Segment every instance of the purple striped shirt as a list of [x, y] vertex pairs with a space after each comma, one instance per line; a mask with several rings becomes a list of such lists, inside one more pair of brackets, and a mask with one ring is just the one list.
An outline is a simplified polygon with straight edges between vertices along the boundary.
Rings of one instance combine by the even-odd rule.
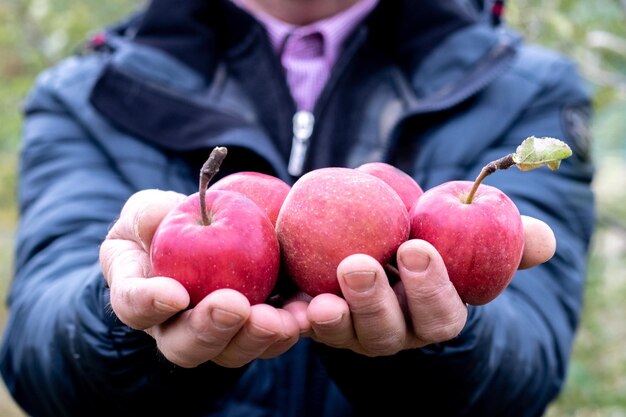
[[251, 14], [266, 28], [271, 42], [280, 59], [286, 74], [287, 81], [298, 110], [312, 111], [314, 105], [329, 77], [330, 73], [342, 50], [343, 44], [349, 34], [368, 13], [377, 5], [379, 0], [360, 0], [348, 9], [329, 17], [304, 26], [298, 26], [284, 22], [256, 8], [248, 6], [245, 0], [231, 0], [237, 5]]

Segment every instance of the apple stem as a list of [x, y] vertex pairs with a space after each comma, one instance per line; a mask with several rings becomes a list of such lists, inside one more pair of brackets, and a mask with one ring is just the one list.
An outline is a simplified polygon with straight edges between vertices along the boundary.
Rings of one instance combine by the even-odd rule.
[[474, 198], [476, 192], [479, 186], [484, 179], [489, 175], [493, 173], [497, 170], [502, 170], [510, 168], [516, 164], [513, 157], [514, 154], [510, 154], [491, 162], [482, 168], [480, 173], [474, 182], [473, 186], [466, 198], [465, 201], [466, 204], [471, 204]]
[[205, 196], [208, 185], [212, 179], [217, 173], [223, 161], [227, 154], [227, 149], [224, 147], [215, 147], [202, 167], [200, 171], [199, 190], [199, 195], [202, 220], [203, 225], [208, 226], [210, 223], [206, 205]]

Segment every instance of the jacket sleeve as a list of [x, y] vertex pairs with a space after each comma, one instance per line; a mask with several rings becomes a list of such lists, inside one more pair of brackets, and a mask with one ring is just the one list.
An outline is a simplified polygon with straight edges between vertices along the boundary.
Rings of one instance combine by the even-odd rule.
[[584, 118], [590, 109], [589, 101], [573, 65], [559, 59], [552, 67], [538, 92], [504, 133], [469, 166], [464, 168], [463, 179], [473, 180], [484, 165], [511, 152], [527, 136], [550, 136], [567, 140], [575, 155], [564, 161], [557, 172], [543, 168], [521, 173], [515, 168], [492, 175], [484, 182], [499, 188], [512, 198], [522, 213], [544, 220], [553, 228], [557, 241], [557, 252], [549, 262], [526, 271], [519, 271], [510, 286], [495, 300], [483, 306], [469, 307], [469, 319], [462, 333], [451, 341], [412, 351], [405, 351], [392, 357], [369, 358], [321, 347], [333, 376], [343, 391], [364, 415], [407, 415], [403, 410], [437, 410], [437, 415], [505, 416], [539, 416], [557, 395], [563, 384], [581, 311], [588, 252], [594, 221], [594, 202], [590, 184], [593, 172], [586, 149]]
[[19, 176], [20, 221], [17, 236], [14, 278], [9, 298], [9, 316], [0, 357], [2, 375], [10, 392], [25, 411], [34, 416], [102, 416], [173, 415], [183, 407], [191, 415], [195, 415], [194, 405], [207, 411], [243, 370], [229, 370], [208, 364], [190, 370], [175, 367], [160, 356], [152, 339], [143, 332], [132, 330], [118, 321], [110, 308], [108, 289], [100, 272], [98, 258], [99, 246], [126, 199], [136, 190], [116, 171], [115, 166], [57, 96], [50, 80], [34, 89], [27, 104]]

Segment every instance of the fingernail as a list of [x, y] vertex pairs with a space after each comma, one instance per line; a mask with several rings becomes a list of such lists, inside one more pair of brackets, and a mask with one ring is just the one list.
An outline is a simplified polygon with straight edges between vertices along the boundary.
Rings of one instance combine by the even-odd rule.
[[344, 279], [349, 288], [357, 292], [363, 292], [369, 289], [374, 286], [376, 276], [375, 272], [371, 271], [359, 271], [355, 272], [344, 274]]
[[343, 318], [343, 314], [338, 316], [327, 320], [320, 321], [316, 321], [315, 323], [316, 325], [320, 325], [326, 327], [331, 327], [339, 323], [340, 323]]
[[408, 270], [412, 272], [424, 272], [428, 267], [430, 263], [430, 258], [429, 254], [423, 251], [416, 250], [412, 250], [407, 253], [402, 253], [400, 257], [400, 261], [404, 267]]
[[219, 308], [215, 308], [210, 312], [211, 318], [216, 326], [221, 329], [226, 330], [230, 329], [240, 324], [243, 318], [239, 315]]
[[154, 300], [153, 304], [156, 309], [162, 312], [169, 313], [174, 313], [182, 309], [180, 307], [167, 303], [163, 302], [159, 300]]

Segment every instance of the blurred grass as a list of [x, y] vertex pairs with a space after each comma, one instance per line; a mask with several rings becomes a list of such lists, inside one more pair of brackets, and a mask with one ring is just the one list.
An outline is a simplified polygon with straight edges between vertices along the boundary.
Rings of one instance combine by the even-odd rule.
[[548, 417], [572, 416], [577, 417], [626, 417], [626, 304], [626, 230], [624, 226], [626, 218], [626, 165], [623, 158], [606, 156], [601, 161], [603, 165], [598, 171], [595, 186], [600, 214], [598, 229], [593, 242], [589, 268], [588, 281], [582, 322], [576, 341], [564, 391], [549, 411]]
[[[508, 2], [507, 19], [530, 40], [554, 48], [570, 56], [578, 63], [594, 97], [595, 115], [592, 131], [594, 137], [593, 150], [598, 169], [594, 184], [600, 216], [597, 232], [593, 241], [583, 319], [576, 341], [564, 391], [548, 411], [547, 417], [626, 417], [626, 228], [626, 74], [626, 0], [516, 0]], [[14, 228], [17, 220], [15, 205], [15, 171], [20, 132], [20, 104], [37, 73], [72, 51], [89, 32], [115, 20], [139, 4], [140, 0], [81, 0], [0, 0], [0, 300], [5, 299], [11, 275]], [[0, 382], [0, 417], [23, 416]], [[0, 306], [0, 331], [8, 316], [3, 302]]]
[[[39, 72], [76, 49], [90, 32], [114, 21], [139, 4], [140, 0], [108, 0], [103, 2], [94, 0], [0, 0], [0, 301], [0, 331], [4, 328], [7, 318], [5, 300], [12, 272], [13, 241], [17, 217], [15, 203], [17, 155], [20, 137], [21, 121], [20, 108], [25, 95]], [[0, 382], [0, 417], [24, 417], [23, 413], [10, 397], [3, 382]]]
[[[4, 299], [7, 292], [11, 270], [11, 264], [13, 237], [13, 228], [10, 223], [0, 222], [0, 296]], [[0, 382], [0, 416], [7, 417], [16, 417], [24, 415], [10, 397], [4, 385], [4, 383]], [[0, 330], [4, 328], [6, 321], [6, 310], [4, 302], [0, 308]]]
[[[10, 280], [12, 266], [13, 246], [14, 229], [17, 218], [14, 193], [15, 187], [15, 177], [16, 159], [15, 152], [12, 153], [0, 150], [0, 304], [0, 331], [4, 328], [6, 321], [6, 308], [4, 302], [7, 293]], [[0, 416], [7, 417], [15, 417], [23, 415], [11, 399], [6, 391], [3, 383], [0, 383]]]

